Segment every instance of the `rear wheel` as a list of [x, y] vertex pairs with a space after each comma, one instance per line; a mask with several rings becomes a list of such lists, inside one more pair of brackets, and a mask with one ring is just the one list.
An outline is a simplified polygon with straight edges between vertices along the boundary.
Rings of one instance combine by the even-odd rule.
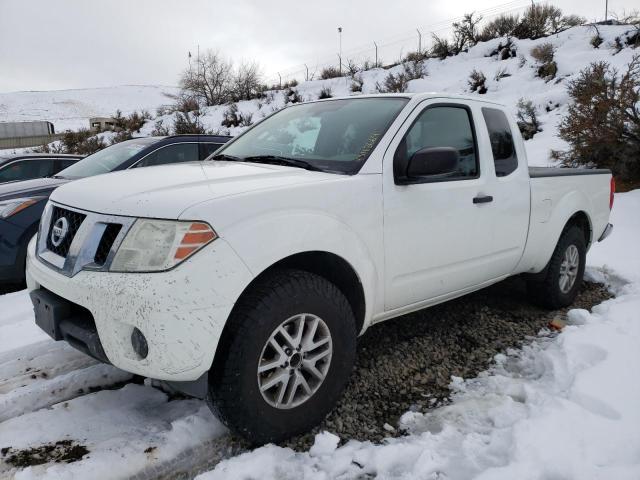
[[299, 270], [279, 270], [268, 275], [240, 299], [230, 318], [211, 372], [209, 382], [209, 405], [217, 416], [230, 428], [254, 443], [276, 442], [306, 431], [319, 423], [334, 406], [349, 378], [355, 357], [356, 339], [355, 321], [350, 305], [337, 287], [320, 276]]
[[586, 258], [586, 245], [583, 231], [577, 227], [573, 226], [566, 229], [561, 236], [550, 261], [542, 275], [537, 275], [530, 278], [527, 284], [530, 297], [538, 304], [547, 308], [554, 309], [565, 307], [573, 304], [583, 280]]

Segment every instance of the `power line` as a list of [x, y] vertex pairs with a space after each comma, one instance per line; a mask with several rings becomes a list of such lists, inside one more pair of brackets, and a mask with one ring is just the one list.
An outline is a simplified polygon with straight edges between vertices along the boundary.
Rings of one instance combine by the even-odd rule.
[[[348, 58], [361, 57], [366, 54], [375, 54], [377, 63], [379, 56], [379, 50], [403, 43], [415, 42], [416, 38], [415, 32], [410, 35], [405, 32], [385, 37], [382, 42], [377, 39], [368, 43], [353, 47], [343, 52], [340, 58]], [[508, 13], [528, 7], [536, 0], [515, 0], [474, 12], [485, 19], [502, 14]], [[418, 28], [419, 33], [426, 31], [432, 34], [442, 32], [451, 28], [452, 23], [457, 22], [463, 19], [465, 15], [462, 15], [432, 23]], [[279, 69], [279, 73], [287, 79], [298, 77], [308, 78], [308, 67], [304, 64], [300, 64], [284, 69]], [[333, 57], [328, 55], [315, 63], [314, 71], [334, 64]], [[419, 42], [421, 48], [423, 43], [420, 37]], [[266, 83], [274, 83], [270, 81]]]

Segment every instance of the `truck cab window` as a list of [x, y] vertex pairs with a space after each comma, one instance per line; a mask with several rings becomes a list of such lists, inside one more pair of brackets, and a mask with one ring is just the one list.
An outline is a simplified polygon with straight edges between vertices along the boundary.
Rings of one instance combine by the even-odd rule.
[[458, 153], [458, 165], [454, 172], [447, 176], [445, 180], [455, 180], [476, 178], [479, 172], [477, 152], [470, 114], [465, 107], [443, 106], [427, 107], [417, 118], [401, 142], [395, 154], [395, 162], [401, 162], [405, 164], [417, 151], [427, 148], [434, 148], [447, 147], [455, 149]]
[[493, 108], [482, 108], [483, 117], [487, 126], [494, 162], [496, 176], [500, 177], [509, 175], [517, 169], [518, 161], [512, 134], [506, 115], [503, 111]]

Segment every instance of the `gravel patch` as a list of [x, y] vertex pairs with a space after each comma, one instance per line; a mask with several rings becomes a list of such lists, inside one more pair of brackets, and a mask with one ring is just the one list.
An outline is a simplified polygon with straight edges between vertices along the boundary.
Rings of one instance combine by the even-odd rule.
[[282, 445], [298, 449], [307, 449], [313, 444], [314, 434], [324, 430], [332, 431], [343, 439], [354, 439], [380, 442], [383, 438], [403, 434], [395, 428], [400, 416], [408, 410], [423, 411], [447, 403], [450, 392], [448, 387], [452, 375], [468, 378], [474, 377], [489, 367], [495, 355], [511, 347], [518, 347], [535, 336], [555, 318], [564, 319], [571, 308], [590, 309], [611, 296], [602, 285], [584, 282], [574, 306], [563, 310], [549, 311], [532, 305], [527, 298], [524, 283], [520, 278], [512, 278], [483, 290], [449, 302], [375, 325], [360, 338], [356, 363], [350, 383], [338, 405], [322, 424], [309, 433], [287, 441]]

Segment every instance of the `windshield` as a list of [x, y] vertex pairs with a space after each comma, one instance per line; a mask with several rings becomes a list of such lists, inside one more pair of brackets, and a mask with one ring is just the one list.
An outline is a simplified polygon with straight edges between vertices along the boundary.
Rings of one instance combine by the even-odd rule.
[[149, 137], [125, 141], [108, 147], [88, 156], [58, 173], [55, 177], [74, 179], [87, 177], [110, 172], [124, 163], [145, 147], [159, 139], [157, 138]]
[[229, 145], [215, 153], [244, 159], [250, 157], [252, 161], [260, 161], [260, 157], [276, 156], [303, 161], [319, 169], [347, 173], [352, 173], [358, 171], [389, 126], [407, 102], [407, 98], [396, 97], [378, 98], [374, 97], [333, 100], [296, 105], [282, 110], [255, 126]]

